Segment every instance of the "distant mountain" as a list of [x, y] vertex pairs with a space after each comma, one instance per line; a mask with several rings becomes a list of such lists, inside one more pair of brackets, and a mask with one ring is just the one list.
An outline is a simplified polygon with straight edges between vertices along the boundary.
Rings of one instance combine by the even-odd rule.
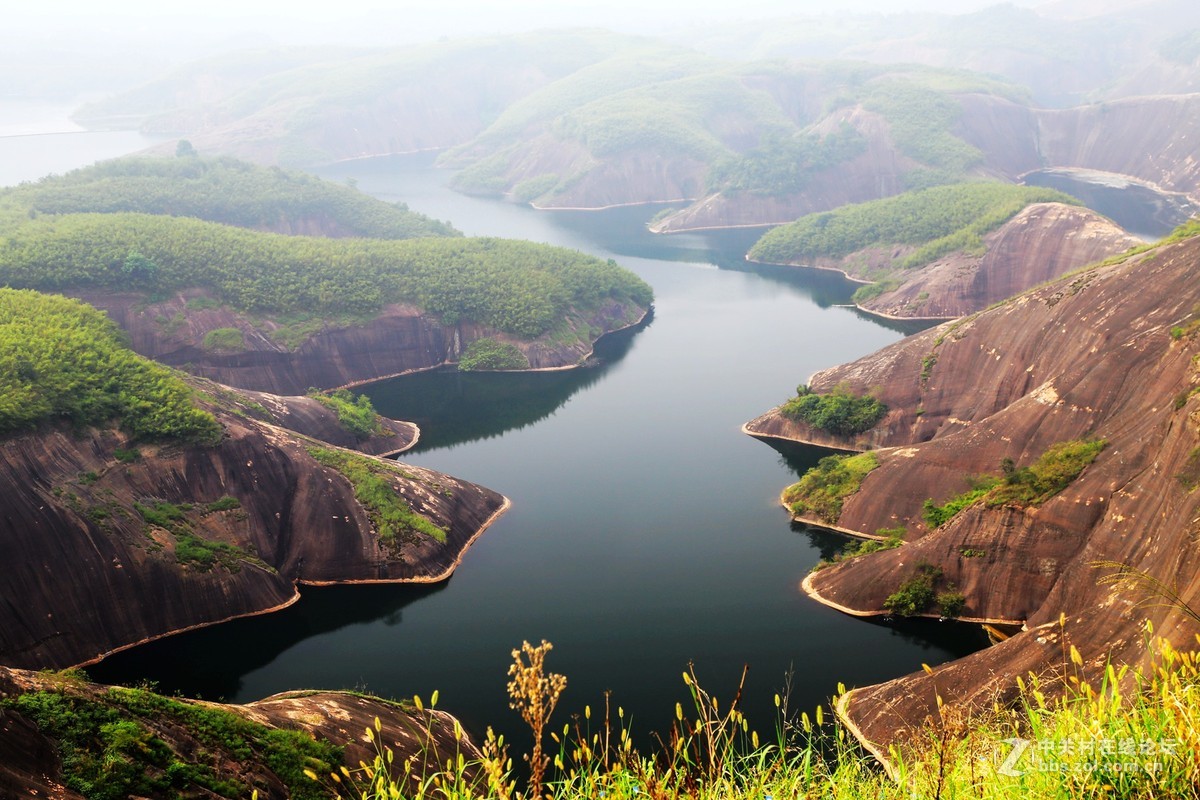
[[1042, 167], [1080, 167], [1130, 175], [1170, 190], [1192, 191], [1198, 159], [1194, 97], [1178, 94], [1200, 88], [1200, 38], [1185, 25], [1196, 13], [1179, 9], [1179, 27], [1158, 18], [1176, 6], [1155, 4], [1118, 25], [1116, 15], [1074, 22], [1007, 5], [965, 15], [858, 16], [757, 23], [694, 33], [696, 47], [599, 31], [561, 31], [438, 43], [397, 50], [287, 51], [250, 53], [197, 63], [139, 89], [85, 109], [79, 118], [137, 118], [145, 130], [185, 136], [202, 152], [232, 153], [262, 163], [310, 165], [368, 156], [441, 149], [440, 165], [459, 169], [454, 186], [465, 192], [495, 195], [544, 208], [598, 208], [624, 204], [687, 201], [689, 205], [654, 221], [655, 232], [779, 224], [812, 213], [936, 184], [986, 176], [1011, 181]]

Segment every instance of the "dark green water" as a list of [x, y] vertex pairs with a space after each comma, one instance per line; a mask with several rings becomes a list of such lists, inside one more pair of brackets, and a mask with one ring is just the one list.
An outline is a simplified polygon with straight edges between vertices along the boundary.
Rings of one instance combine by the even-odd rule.
[[600, 365], [586, 370], [522, 375], [422, 374], [375, 385], [367, 390], [381, 412], [422, 424], [422, 447], [404, 459], [490, 486], [512, 498], [514, 507], [475, 544], [454, 576], [440, 587], [340, 587], [304, 590], [302, 601], [280, 613], [181, 635], [113, 657], [92, 672], [105, 680], [156, 679], [166, 690], [246, 701], [295, 687], [358, 688], [393, 697], [440, 691], [441, 702], [477, 731], [489, 724], [511, 733], [520, 727], [504, 693], [510, 650], [525, 640], [554, 642], [549, 666], [569, 676], [562, 717], [602, 703], [605, 690], [634, 716], [640, 732], [664, 728], [685, 691], [679, 675], [692, 661], [710, 689], [728, 698], [745, 663], [750, 665], [747, 697], [753, 724], [770, 732], [773, 695], [792, 670], [792, 705], [808, 709], [829, 697], [840, 680], [850, 686], [880, 681], [968, 653], [984, 644], [974, 628], [931, 621], [892, 627], [849, 618], [806, 599], [798, 585], [813, 563], [842, 544], [840, 537], [792, 525], [778, 502], [779, 491], [822, 454], [799, 447], [784, 454], [741, 433], [739, 425], [788, 397], [812, 372], [874, 351], [902, 335], [841, 306], [854, 288], [834, 272], [750, 267], [740, 258], [754, 235], [651, 237], [642, 226], [654, 209], [628, 208], [598, 213], [549, 213], [456, 195], [445, 188], [446, 176], [401, 159], [347, 164], [330, 174], [355, 178], [361, 188], [453, 222], [469, 234], [501, 235], [557, 243], [616, 259], [648, 280], [656, 291], [655, 315], [643, 329], [609, 338], [597, 349]]
[[1183, 194], [1162, 192], [1134, 181], [1127, 180], [1122, 176], [1090, 170], [1060, 168], [1035, 171], [1024, 176], [1023, 181], [1026, 185], [1048, 187], [1071, 194], [1093, 210], [1108, 217], [1134, 235], [1153, 241], [1164, 236], [1199, 212], [1200, 208]]

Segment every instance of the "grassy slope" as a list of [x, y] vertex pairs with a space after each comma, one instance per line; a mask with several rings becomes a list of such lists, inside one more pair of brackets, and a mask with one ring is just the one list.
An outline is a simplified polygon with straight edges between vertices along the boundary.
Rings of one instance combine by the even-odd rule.
[[913, 248], [881, 275], [871, 275], [877, 279], [886, 279], [892, 270], [917, 268], [953, 251], [976, 252], [982, 247], [981, 237], [1006, 222], [1030, 204], [1041, 202], [1078, 203], [1072, 198], [1057, 191], [985, 182], [976, 182], [935, 187], [810, 215], [767, 232], [751, 249], [749, 258], [774, 263], [811, 263], [819, 260], [840, 259], [867, 248], [894, 248], [898, 246]]

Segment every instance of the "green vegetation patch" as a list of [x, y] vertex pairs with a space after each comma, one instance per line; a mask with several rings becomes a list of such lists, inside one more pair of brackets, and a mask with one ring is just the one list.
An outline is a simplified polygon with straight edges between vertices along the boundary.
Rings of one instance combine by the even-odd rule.
[[729, 193], [747, 192], [769, 196], [780, 196], [800, 192], [806, 188], [811, 178], [819, 172], [852, 159], [866, 150], [866, 138], [844, 122], [839, 131], [824, 137], [813, 134], [799, 134], [788, 136], [772, 135], [757, 147], [738, 156], [718, 161], [708, 173], [708, 190]]
[[241, 508], [241, 502], [235, 497], [227, 495], [205, 505], [205, 509], [208, 513], [212, 513], [233, 510]]
[[844, 499], [857, 491], [866, 475], [880, 465], [874, 453], [867, 452], [855, 455], [832, 455], [821, 459], [816, 466], [806, 472], [800, 481], [785, 490], [783, 499], [795, 516], [812, 516], [831, 524], [835, 524], [840, 516]]
[[1107, 444], [1106, 439], [1065, 441], [1051, 446], [1030, 466], [1017, 468], [1011, 459], [1004, 459], [1000, 476], [980, 476], [972, 480], [972, 488], [938, 506], [930, 498], [924, 502], [923, 512], [926, 523], [932, 528], [940, 527], [966, 508], [979, 502], [991, 507], [1010, 505], [1021, 507], [1036, 507], [1062, 491], [1091, 464]]
[[1054, 190], [988, 182], [972, 182], [931, 188], [806, 216], [794, 222], [768, 231], [751, 249], [750, 257], [760, 261], [788, 263], [825, 258], [841, 258], [864, 248], [909, 245], [918, 248], [895, 266], [907, 269], [921, 266], [951, 252], [977, 249], [981, 246], [980, 237], [1002, 225], [1030, 204], [1044, 202], [1079, 203], [1072, 198]]
[[1183, 487], [1189, 492], [1195, 490], [1197, 486], [1200, 486], [1200, 447], [1191, 451], [1185, 464], [1183, 470], [1179, 473], [1177, 477]]
[[134, 438], [202, 442], [215, 442], [222, 430], [212, 415], [196, 407], [192, 390], [172, 371], [128, 350], [117, 327], [101, 312], [79, 301], [27, 291], [0, 288], [0, 436], [34, 428], [41, 423], [64, 419], [76, 426], [103, 425], [115, 421]]
[[930, 499], [926, 499], [923, 506], [923, 517], [927, 525], [931, 528], [937, 528], [944, 524], [963, 510], [989, 494], [994, 487], [999, 483], [999, 479], [993, 476], [979, 476], [971, 479], [972, 488], [965, 492], [950, 498], [944, 503], [940, 505], [936, 504]]
[[904, 544], [905, 527], [901, 526], [896, 528], [878, 529], [875, 534], [885, 538], [879, 539], [865, 539], [846, 546], [830, 559], [821, 561], [811, 570], [815, 572], [836, 564], [873, 553], [897, 548]]
[[[592, 309], [610, 299], [646, 307], [652, 300], [652, 289], [636, 275], [613, 264], [577, 251], [535, 243], [484, 238], [430, 238], [395, 241], [317, 238], [268, 234], [191, 219], [133, 214], [81, 214], [56, 217], [41, 216], [10, 230], [0, 253], [0, 281], [16, 287], [50, 290], [91, 288], [112, 291], [140, 290], [152, 294], [202, 287], [234, 308], [253, 313], [300, 314], [322, 317], [376, 312], [386, 303], [407, 301], [450, 322], [467, 318], [526, 338], [542, 335], [570, 312]], [[139, 252], [159, 266], [154, 274], [133, 279], [122, 267], [131, 252]]]
[[[144, 503], [134, 501], [133, 508], [147, 524], [168, 531], [175, 539], [174, 555], [177, 563], [191, 566], [201, 571], [208, 571], [219, 564], [231, 572], [239, 572], [242, 562], [250, 561], [267, 568], [266, 564], [241, 548], [226, 542], [201, 538], [194, 531], [188, 514], [196, 509], [190, 504], [175, 504], [165, 501], [149, 499]], [[202, 514], [239, 508], [241, 503], [234, 498], [226, 496], [204, 506]]]
[[935, 585], [944, 572], [940, 568], [928, 563], [922, 562], [917, 565], [915, 574], [900, 585], [897, 590], [885, 599], [883, 606], [889, 612], [904, 616], [913, 616], [927, 611], [936, 599]]
[[888, 121], [892, 139], [903, 153], [935, 169], [951, 175], [961, 175], [982, 159], [982, 152], [950, 132], [962, 116], [962, 108], [958, 100], [941, 91], [905, 80], [887, 79], [873, 84], [863, 103], [865, 108], [883, 115]]
[[465, 349], [460, 358], [458, 368], [463, 371], [512, 370], [528, 369], [531, 365], [524, 353], [513, 344], [489, 338], [483, 338], [471, 342]]
[[419, 533], [442, 543], [446, 542], [446, 531], [413, 510], [393, 486], [390, 479], [398, 473], [378, 460], [344, 451], [311, 446], [307, 452], [321, 464], [342, 474], [351, 484], [356, 499], [366, 510], [381, 540], [390, 545], [409, 540]]
[[[144, 690], [113, 688], [95, 698], [76, 695], [65, 686], [63, 691], [38, 691], [4, 699], [0, 704], [21, 714], [57, 743], [67, 787], [93, 800], [121, 800], [133, 796], [187, 796], [199, 789], [226, 798], [247, 798], [256, 787], [243, 785], [227, 777], [226, 761], [257, 762], [271, 770], [287, 786], [290, 797], [314, 800], [328, 796], [324, 789], [304, 775], [304, 769], [327, 773], [342, 763], [344, 749], [299, 731], [272, 729], [229, 712], [169, 699]], [[155, 726], [165, 721], [179, 725], [202, 746], [176, 750], [155, 733]]]
[[343, 428], [354, 435], [361, 441], [384, 432], [383, 425], [370, 400], [366, 395], [356, 395], [345, 388], [326, 393], [313, 389], [309, 391], [308, 396], [335, 412], [339, 423]]
[[226, 327], [210, 330], [204, 337], [202, 345], [205, 350], [212, 351], [240, 351], [244, 349], [244, 335], [239, 329]]
[[875, 426], [887, 412], [887, 406], [874, 397], [856, 395], [844, 384], [825, 394], [817, 394], [806, 385], [797, 386], [797, 396], [783, 405], [780, 410], [781, 414], [790, 419], [805, 422], [811, 426], [832, 434], [847, 436], [861, 433]]
[[0, 192], [0, 202], [10, 201], [40, 214], [109, 213], [131, 212], [197, 218], [246, 228], [299, 227], [301, 222], [332, 227], [337, 234], [386, 239], [462, 235], [450, 225], [410, 211], [403, 203], [389, 204], [346, 186], [326, 181], [302, 172], [258, 166], [229, 157], [200, 157], [170, 158], [137, 156], [112, 160]]

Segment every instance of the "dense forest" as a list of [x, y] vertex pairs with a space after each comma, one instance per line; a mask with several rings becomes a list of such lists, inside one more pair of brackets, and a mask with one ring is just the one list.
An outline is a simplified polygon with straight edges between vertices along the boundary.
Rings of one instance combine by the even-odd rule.
[[409, 210], [403, 203], [390, 204], [343, 185], [332, 183], [297, 171], [263, 167], [229, 157], [207, 158], [193, 154], [183, 141], [175, 158], [125, 157], [0, 191], [0, 204], [13, 204], [29, 214], [111, 213], [130, 212], [191, 217], [242, 227], [262, 229], [294, 229], [308, 223], [335, 230], [338, 235], [388, 239], [461, 235], [452, 226]]
[[430, 238], [394, 241], [285, 236], [240, 229], [195, 219], [121, 213], [41, 216], [8, 231], [0, 251], [0, 283], [15, 287], [58, 291], [88, 289], [143, 292], [149, 295], [191, 287], [204, 287], [237, 309], [258, 313], [356, 314], [373, 312], [390, 302], [407, 302], [440, 316], [449, 324], [466, 318], [524, 337], [536, 337], [551, 329], [570, 309], [587, 310], [610, 298], [647, 307], [653, 298], [650, 286], [617, 265], [576, 251], [532, 243], [485, 238]]
[[43, 422], [63, 420], [75, 426], [102, 425], [114, 421], [136, 438], [211, 441], [220, 436], [220, 427], [213, 417], [193, 404], [193, 391], [171, 370], [135, 354], [125, 346], [120, 332], [105, 314], [77, 300], [29, 291], [0, 288], [0, 436], [33, 429]]
[[1030, 204], [1042, 202], [1079, 203], [1068, 195], [1052, 190], [988, 182], [973, 182], [935, 187], [810, 215], [767, 232], [752, 248], [748, 256], [755, 260], [777, 263], [795, 263], [825, 258], [840, 258], [865, 248], [907, 245], [917, 248], [897, 264], [904, 269], [922, 266], [950, 252], [979, 249], [983, 235], [997, 228]]

